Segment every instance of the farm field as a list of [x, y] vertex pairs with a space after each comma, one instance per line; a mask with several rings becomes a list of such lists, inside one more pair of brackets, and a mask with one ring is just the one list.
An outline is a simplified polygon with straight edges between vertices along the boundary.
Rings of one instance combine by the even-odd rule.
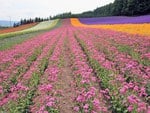
[[141, 23], [139, 24], [144, 23], [150, 23], [150, 15], [146, 15], [142, 16], [129, 17], [125, 16], [113, 16], [105, 17], [101, 17], [93, 18], [95, 17], [91, 18], [79, 18], [80, 22], [84, 24], [92, 25], [93, 24], [137, 24]]
[[30, 24], [24, 25], [17, 27], [13, 28], [15, 27], [9, 28], [7, 28], [0, 30], [0, 34], [4, 34], [8, 33], [22, 30], [32, 27], [38, 23], [34, 23]]
[[72, 18], [71, 21], [72, 25], [76, 26], [77, 27], [81, 27], [96, 28], [107, 29], [111, 30], [116, 31], [127, 33], [133, 34], [137, 35], [150, 36], [150, 16], [143, 16], [143, 20], [142, 17], [127, 17], [129, 18], [125, 17], [110, 17], [94, 18], [80, 19], [76, 18]]
[[54, 20], [50, 21], [41, 22], [37, 24], [35, 23], [24, 25], [14, 28], [10, 28], [2, 30], [3, 31], [5, 32], [1, 34], [0, 35], [0, 40], [5, 38], [12, 37], [18, 35], [26, 34], [29, 33], [38, 31], [47, 30], [48, 30], [54, 27], [55, 25], [56, 27], [56, 25], [59, 21], [59, 19]]
[[[144, 26], [145, 30], [149, 28], [150, 24], [134, 24], [135, 26], [131, 29], [127, 28], [128, 24], [124, 24], [124, 32], [118, 32], [117, 27], [111, 27], [111, 29], [104, 29], [101, 27], [88, 27], [92, 25], [87, 25], [80, 22], [79, 19], [64, 19], [62, 20], [54, 20], [54, 24], [48, 23], [45, 24], [41, 23], [31, 28], [22, 31], [24, 35], [17, 35], [13, 37], [1, 38], [0, 43], [4, 45], [3, 47], [0, 45], [0, 71], [0, 113], [75, 113], [150, 113], [150, 33], [144, 31], [141, 26]], [[35, 32], [30, 34], [26, 34], [27, 32], [40, 30], [45, 25], [50, 27], [44, 27], [47, 31], [39, 32]], [[26, 39], [24, 40], [20, 39], [21, 36]], [[136, 29], [142, 30], [140, 32]], [[5, 46], [8, 42], [8, 46]]]

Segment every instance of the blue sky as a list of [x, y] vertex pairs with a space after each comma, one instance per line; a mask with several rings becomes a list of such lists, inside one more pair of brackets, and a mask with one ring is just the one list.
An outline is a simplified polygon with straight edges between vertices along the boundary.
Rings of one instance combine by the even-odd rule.
[[115, 0], [87, 0], [89, 1], [83, 0], [0, 0], [0, 5], [1, 3], [0, 10], [0, 20], [10, 20], [11, 17], [11, 20], [19, 20], [22, 18], [26, 18], [43, 17], [47, 17], [51, 15], [53, 16], [54, 15], [59, 14], [64, 12], [68, 12], [70, 11], [73, 13], [79, 13], [85, 11], [92, 10], [100, 6], [102, 6], [109, 3], [113, 2]]

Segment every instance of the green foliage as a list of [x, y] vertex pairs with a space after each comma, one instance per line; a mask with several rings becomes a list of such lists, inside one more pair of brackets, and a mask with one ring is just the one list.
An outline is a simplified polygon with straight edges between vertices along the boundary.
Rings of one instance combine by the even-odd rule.
[[18, 104], [19, 103], [17, 107], [14, 106], [13, 108], [13, 103], [11, 108], [13, 109], [11, 109], [12, 113], [28, 113], [29, 111], [29, 107], [32, 103], [32, 99], [34, 95], [35, 90], [31, 90], [27, 92], [29, 93], [26, 94], [26, 98], [18, 100]]
[[0, 51], [3, 50], [9, 49], [10, 48], [25, 41], [26, 40], [27, 40], [36, 36], [41, 33], [43, 33], [43, 31], [39, 32], [29, 33], [17, 35], [9, 38], [6, 38], [0, 39]]
[[122, 52], [126, 53], [132, 57], [132, 58], [136, 60], [141, 64], [145, 66], [150, 66], [150, 63], [148, 58], [141, 58], [141, 57], [140, 53], [139, 53], [133, 50], [135, 49], [127, 45], [120, 45], [117, 47], [120, 52]]
[[51, 107], [48, 107], [47, 105], [46, 109], [48, 112], [49, 113], [59, 113], [59, 111], [58, 110]]
[[109, 87], [109, 83], [110, 77], [108, 75], [111, 73], [109, 71], [100, 66], [100, 64], [98, 63], [99, 62], [94, 59], [90, 58], [90, 60], [89, 61], [92, 67], [96, 72], [97, 76], [101, 79], [102, 83], [101, 82], [101, 87], [105, 89]]
[[146, 92], [148, 95], [149, 97], [150, 95], [150, 83], [147, 83], [146, 88]]
[[29, 84], [30, 88], [32, 85], [32, 87], [36, 87], [39, 83], [40, 78], [40, 74], [37, 72], [33, 72], [32, 77]]
[[46, 70], [48, 66], [48, 58], [43, 58], [40, 65], [39, 66], [40, 72], [41, 74], [44, 73], [45, 69]]
[[35, 49], [34, 53], [28, 58], [28, 62], [29, 64], [36, 60], [38, 55], [41, 53], [41, 49], [37, 48], [39, 49]]
[[124, 106], [122, 103], [122, 100], [120, 99], [118, 99], [114, 96], [112, 96], [111, 98], [112, 108], [111, 106], [112, 112], [113, 113], [128, 113], [128, 111]]

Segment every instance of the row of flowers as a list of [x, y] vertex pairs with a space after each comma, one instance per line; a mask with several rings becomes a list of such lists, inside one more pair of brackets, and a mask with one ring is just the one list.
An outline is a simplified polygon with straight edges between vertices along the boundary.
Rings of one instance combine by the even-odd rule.
[[[2, 111], [12, 112], [16, 111], [21, 111], [23, 112], [28, 111], [30, 103], [31, 105], [32, 103], [32, 99], [35, 94], [36, 89], [39, 83], [40, 79], [44, 72], [47, 67], [48, 63], [48, 59], [51, 54], [52, 54], [53, 50], [53, 46], [55, 46], [55, 44], [59, 37], [58, 31], [52, 31], [54, 32], [49, 32], [40, 37], [41, 36], [37, 37], [37, 38], [39, 41], [38, 45], [35, 45], [40, 49], [35, 49], [33, 53], [28, 58], [30, 62], [27, 68], [26, 69], [26, 64], [28, 64], [28, 60], [20, 64], [25, 71], [22, 72], [21, 70], [15, 70], [20, 74], [11, 76], [16, 79], [14, 84], [11, 83], [11, 78], [6, 79], [6, 83], [5, 81], [2, 82], [3, 86], [0, 88], [2, 89], [1, 92], [2, 95], [1, 102], [0, 101]], [[20, 51], [22, 52], [22, 56], [20, 57], [26, 57], [23, 55], [25, 55], [24, 51]], [[5, 88], [6, 86], [9, 87], [7, 93], [5, 93], [6, 88]], [[35, 39], [32, 40], [33, 44], [35, 40], [36, 43], [36, 37]], [[27, 44], [31, 42], [29, 41], [24, 43]], [[19, 54], [18, 50], [15, 54]], [[13, 62], [18, 61], [19, 58]], [[20, 47], [24, 45], [23, 43]], [[10, 109], [5, 109], [8, 107]], [[33, 48], [28, 45], [29, 47], [31, 48]], [[15, 49], [11, 50], [14, 51], [14, 50]], [[28, 52], [30, 53], [29, 50]], [[27, 49], [29, 48], [25, 48]], [[7, 51], [6, 52], [7, 54]]]
[[[105, 88], [109, 88], [109, 95], [111, 96], [111, 100], [113, 104], [113, 109], [117, 110], [117, 108], [119, 108], [118, 110], [126, 111], [124, 107], [127, 107], [128, 111], [131, 112], [146, 112], [148, 109], [148, 95], [146, 92], [146, 86], [149, 82], [149, 77], [148, 72], [144, 72], [144, 73], [139, 69], [142, 67], [131, 58], [126, 57], [125, 55], [119, 52], [116, 48], [111, 46], [107, 41], [109, 37], [106, 39], [103, 38], [105, 37], [93, 38], [94, 36], [86, 35], [88, 34], [85, 29], [80, 29], [80, 31], [76, 36], [78, 40], [81, 44], [84, 50], [87, 54], [89, 57], [91, 64], [96, 71], [100, 77]], [[113, 52], [109, 54], [110, 58], [112, 54], [113, 58], [111, 61], [106, 55], [107, 54], [102, 51], [106, 49], [107, 50], [109, 50], [106, 52]], [[129, 99], [131, 97], [135, 97], [134, 99], [132, 98], [132, 100], [137, 99], [138, 103], [131, 102]], [[98, 52], [98, 48], [95, 47], [95, 44], [100, 45], [98, 46], [103, 48], [101, 49]], [[101, 34], [98, 34], [98, 31], [97, 34], [93, 34], [96, 35], [101, 36]], [[98, 63], [96, 67], [94, 63]], [[103, 66], [101, 67], [97, 66], [99, 65]], [[103, 74], [102, 70], [103, 71], [105, 72]], [[119, 101], [117, 103], [116, 99], [117, 100]], [[90, 31], [86, 30], [89, 32], [92, 32]], [[115, 66], [118, 65], [117, 67]], [[121, 95], [123, 94], [124, 96]]]
[[72, 59], [72, 68], [75, 81], [76, 87], [76, 96], [75, 100], [76, 106], [75, 104], [74, 110], [77, 112], [89, 113], [108, 112], [108, 109], [106, 103], [107, 103], [105, 99], [104, 101], [103, 94], [100, 92], [103, 91], [99, 89], [99, 81], [94, 74], [94, 73], [93, 69], [89, 66], [86, 55], [85, 54], [77, 41], [74, 36], [74, 29], [71, 29], [70, 27], [69, 34], [69, 45], [71, 53]]
[[47, 59], [49, 63], [48, 62], [47, 67], [44, 72], [41, 79], [40, 80], [40, 84], [39, 82], [38, 88], [36, 92], [36, 94], [33, 100], [34, 104], [30, 106], [31, 112], [36, 113], [50, 113], [52, 112], [57, 113], [60, 111], [57, 108], [57, 100], [56, 96], [55, 96], [57, 92], [54, 87], [55, 87], [55, 83], [57, 82], [58, 78], [59, 74], [60, 76], [61, 71], [58, 65], [59, 65], [59, 63], [62, 51], [62, 47], [63, 43], [66, 33], [65, 30], [61, 35], [61, 37], [59, 34], [59, 40], [55, 46], [53, 52], [51, 56]]

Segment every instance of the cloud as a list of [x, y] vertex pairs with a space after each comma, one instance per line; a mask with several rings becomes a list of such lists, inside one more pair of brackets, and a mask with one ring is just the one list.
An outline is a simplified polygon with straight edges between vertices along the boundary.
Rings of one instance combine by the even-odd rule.
[[8, 18], [9, 16], [14, 20], [19, 20], [22, 18], [28, 18], [32, 17], [33, 18], [37, 16], [40, 17], [47, 17], [51, 15], [54, 15], [59, 14], [64, 12], [68, 12], [70, 11], [74, 13], [80, 13], [84, 11], [92, 10], [98, 7], [109, 3], [115, 1], [113, 0], [92, 0], [88, 1], [82, 0], [46, 0], [0, 0], [0, 4], [2, 4], [0, 8], [1, 13], [0, 14], [0, 20], [4, 19], [6, 20], [10, 19]]

